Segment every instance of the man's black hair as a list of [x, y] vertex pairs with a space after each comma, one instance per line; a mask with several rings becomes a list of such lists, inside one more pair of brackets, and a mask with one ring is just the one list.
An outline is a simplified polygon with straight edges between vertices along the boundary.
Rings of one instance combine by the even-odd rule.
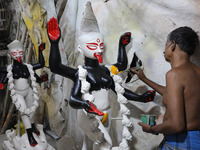
[[185, 26], [186, 27], [180, 27], [172, 31], [168, 36], [168, 41], [174, 42], [173, 41], [180, 47], [181, 51], [182, 50], [188, 54], [188, 55], [192, 55], [194, 52], [196, 48], [199, 43], [199, 39], [197, 34], [194, 30], [189, 27]]

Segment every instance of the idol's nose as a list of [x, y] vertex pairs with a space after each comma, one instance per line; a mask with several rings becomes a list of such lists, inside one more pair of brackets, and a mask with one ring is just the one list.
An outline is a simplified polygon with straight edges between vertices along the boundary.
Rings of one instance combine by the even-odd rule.
[[98, 46], [97, 50], [96, 51], [96, 52], [101, 53], [104, 51]]

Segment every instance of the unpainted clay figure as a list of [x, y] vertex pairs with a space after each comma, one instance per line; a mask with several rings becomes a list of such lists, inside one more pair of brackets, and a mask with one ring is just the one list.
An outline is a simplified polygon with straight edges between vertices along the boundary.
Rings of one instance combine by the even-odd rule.
[[[0, 82], [0, 87], [1, 89], [5, 88], [3, 84], [9, 83], [9, 89], [11, 92], [10, 97], [11, 95], [12, 101], [15, 104], [16, 108], [21, 114], [22, 121], [25, 127], [27, 135], [28, 135], [28, 140], [31, 146], [35, 146], [38, 144], [34, 137], [32, 133], [34, 132], [39, 135], [39, 133], [35, 126], [34, 121], [34, 115], [35, 111], [38, 106], [38, 99], [39, 99], [38, 95], [37, 86], [36, 82], [40, 83], [46, 81], [48, 77], [47, 74], [43, 75], [41, 78], [36, 74], [33, 71], [41, 68], [44, 67], [45, 63], [44, 58], [42, 52], [45, 48], [45, 44], [44, 43], [39, 46], [39, 63], [31, 65], [32, 64], [27, 64], [22, 62], [22, 60], [24, 53], [23, 46], [21, 42], [17, 40], [12, 41], [8, 46], [9, 50], [9, 54], [10, 54], [13, 60], [13, 64], [10, 64], [8, 67], [0, 68], [0, 73], [3, 73], [4, 75], [2, 82], [1, 84]], [[30, 86], [30, 82], [31, 80], [31, 84]]]

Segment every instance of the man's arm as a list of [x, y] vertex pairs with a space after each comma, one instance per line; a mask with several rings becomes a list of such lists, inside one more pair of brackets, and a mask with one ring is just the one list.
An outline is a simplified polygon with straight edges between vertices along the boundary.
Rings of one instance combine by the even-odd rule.
[[136, 70], [135, 71], [135, 67], [131, 68], [130, 69], [130, 73], [132, 74], [136, 74], [139, 78], [141, 80], [156, 91], [161, 95], [163, 95], [164, 91], [165, 91], [165, 87], [156, 83], [149, 79], [145, 76], [142, 69]]
[[[173, 134], [181, 132], [185, 129], [185, 124], [184, 105], [184, 94], [183, 96], [184, 91], [184, 87], [181, 82], [180, 79], [179, 73], [175, 70], [172, 70], [168, 72], [166, 76], [166, 89], [167, 107], [166, 105], [167, 120], [164, 120], [164, 122], [160, 124], [156, 125], [152, 127], [152, 130], [157, 133], [163, 133], [164, 135]], [[148, 132], [150, 131], [150, 127], [148, 125], [144, 125], [143, 127], [143, 124], [139, 123], [143, 128], [144, 131]]]

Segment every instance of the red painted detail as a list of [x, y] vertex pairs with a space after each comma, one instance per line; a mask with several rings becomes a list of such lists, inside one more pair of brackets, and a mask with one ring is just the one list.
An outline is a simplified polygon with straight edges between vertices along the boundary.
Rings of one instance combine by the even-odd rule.
[[19, 51], [19, 54], [22, 55], [23, 55], [24, 52], [23, 51]]
[[153, 100], [153, 99], [156, 94], [156, 92], [152, 90], [149, 90], [148, 93], [152, 93], [146, 98], [146, 102], [149, 102]]
[[101, 43], [100, 45], [100, 49], [103, 50], [104, 48], [104, 43]]
[[43, 75], [42, 79], [43, 81], [47, 81], [47, 75]]
[[156, 94], [156, 92], [152, 90], [149, 90], [148, 93], [154, 93], [154, 97]]
[[99, 110], [98, 110], [96, 106], [90, 102], [88, 103], [92, 106], [90, 107], [92, 108], [88, 109], [89, 112], [94, 113], [100, 116], [103, 116], [105, 114]]
[[129, 35], [131, 35], [131, 33], [127, 33], [126, 36], [125, 34], [122, 40], [123, 44], [128, 44], [127, 38], [125, 38]]
[[45, 44], [43, 42], [42, 45], [41, 43], [39, 47], [41, 47], [38, 49], [43, 50], [45, 49]]
[[102, 63], [103, 62], [102, 53], [100, 54], [94, 53], [94, 57], [98, 59], [97, 60], [100, 62], [98, 63]]
[[16, 58], [19, 63], [21, 62], [21, 57], [18, 57]]
[[0, 90], [3, 90], [4, 89], [4, 85], [1, 83], [0, 84]]
[[35, 146], [39, 143], [35, 143], [34, 144], [30, 144], [31, 146]]
[[57, 20], [57, 19], [53, 17], [48, 21], [47, 25], [49, 38], [52, 40], [57, 40], [59, 38], [60, 34], [60, 33]]
[[12, 57], [13, 56], [16, 56], [17, 54], [17, 52], [11, 52]]
[[90, 50], [96, 50], [98, 46], [98, 44], [96, 43], [85, 43], [87, 44], [86, 47]]

